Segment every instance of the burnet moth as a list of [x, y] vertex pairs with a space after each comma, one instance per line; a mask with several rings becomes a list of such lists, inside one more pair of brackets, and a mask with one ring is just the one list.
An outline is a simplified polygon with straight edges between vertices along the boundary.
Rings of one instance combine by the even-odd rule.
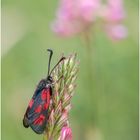
[[48, 74], [46, 78], [41, 80], [37, 86], [36, 90], [35, 91], [31, 100], [30, 101], [24, 116], [23, 120], [23, 124], [25, 128], [31, 127], [34, 132], [38, 134], [42, 134], [44, 131], [46, 127], [48, 119], [48, 111], [52, 94], [52, 87], [54, 82], [52, 76], [51, 78], [51, 74], [56, 67], [57, 67], [59, 63], [65, 59], [65, 57], [62, 57], [50, 72], [50, 66], [51, 60], [53, 53], [53, 51], [49, 49], [48, 50], [50, 53], [48, 65]]

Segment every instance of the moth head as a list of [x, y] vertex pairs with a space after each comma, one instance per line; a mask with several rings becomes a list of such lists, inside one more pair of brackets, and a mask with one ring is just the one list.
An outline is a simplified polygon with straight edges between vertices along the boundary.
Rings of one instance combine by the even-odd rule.
[[48, 76], [47, 79], [47, 83], [51, 84], [52, 82], [53, 84], [53, 78], [50, 76]]

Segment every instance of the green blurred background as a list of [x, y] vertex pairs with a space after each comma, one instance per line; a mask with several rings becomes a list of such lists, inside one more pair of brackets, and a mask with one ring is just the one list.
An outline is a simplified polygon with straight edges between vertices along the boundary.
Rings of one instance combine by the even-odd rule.
[[[125, 20], [125, 24], [128, 28], [129, 34], [128, 38], [120, 42], [115, 42], [113, 44], [99, 28], [94, 29], [92, 44], [92, 57], [89, 61], [89, 52], [85, 46], [83, 38], [79, 37], [66, 38], [60, 38], [53, 33], [50, 28], [50, 25], [55, 16], [56, 9], [59, 1], [39, 0], [2, 0], [2, 140], [41, 140], [43, 139], [41, 135], [37, 135], [30, 129], [25, 129], [22, 124], [22, 120], [28, 103], [32, 95], [39, 80], [47, 75], [47, 71], [48, 55], [46, 51], [47, 48], [52, 48], [54, 51], [52, 66], [56, 63], [63, 52], [67, 55], [70, 53], [77, 52], [80, 63], [80, 70], [77, 82], [77, 86], [76, 93], [72, 101], [72, 108], [70, 116], [70, 121], [73, 132], [74, 140], [138, 140], [138, 0], [129, 0], [125, 1], [125, 6], [127, 14], [127, 19]], [[93, 79], [89, 78], [89, 72], [92, 73]]]

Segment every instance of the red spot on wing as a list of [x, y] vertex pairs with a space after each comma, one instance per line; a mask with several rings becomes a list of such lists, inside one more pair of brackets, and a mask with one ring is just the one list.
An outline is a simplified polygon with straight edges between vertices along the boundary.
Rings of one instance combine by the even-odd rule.
[[50, 102], [50, 92], [48, 92], [46, 100], [46, 103], [44, 105], [44, 110], [48, 109]]
[[42, 106], [40, 104], [35, 110], [36, 113], [40, 113], [42, 108]]
[[34, 121], [34, 125], [42, 125], [43, 122], [45, 118], [45, 116], [41, 114], [39, 117], [40, 118], [38, 118]]
[[50, 91], [51, 93], [50, 88], [46, 88], [42, 90], [41, 95], [41, 99], [46, 103], [43, 104], [43, 108], [44, 110], [48, 109], [50, 102]]
[[47, 89], [43, 89], [42, 93], [41, 94], [41, 98], [42, 100], [46, 100], [47, 96], [47, 93], [50, 91]]
[[48, 109], [49, 104], [47, 103], [45, 103], [44, 106], [44, 110]]
[[34, 102], [34, 100], [32, 98], [29, 103], [29, 107], [31, 108]]

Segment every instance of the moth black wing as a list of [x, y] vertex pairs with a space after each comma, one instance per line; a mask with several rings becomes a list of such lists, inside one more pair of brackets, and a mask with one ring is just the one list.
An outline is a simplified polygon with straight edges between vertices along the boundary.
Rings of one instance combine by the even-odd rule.
[[43, 133], [45, 128], [47, 124], [48, 112], [49, 105], [50, 103], [50, 96], [52, 91], [51, 87], [47, 87], [49, 88], [44, 88], [40, 90], [36, 90], [35, 95], [34, 93], [33, 97], [30, 102], [26, 112], [24, 116], [23, 123], [24, 127], [28, 128], [30, 126], [33, 130], [35, 132], [38, 134], [42, 134]]

